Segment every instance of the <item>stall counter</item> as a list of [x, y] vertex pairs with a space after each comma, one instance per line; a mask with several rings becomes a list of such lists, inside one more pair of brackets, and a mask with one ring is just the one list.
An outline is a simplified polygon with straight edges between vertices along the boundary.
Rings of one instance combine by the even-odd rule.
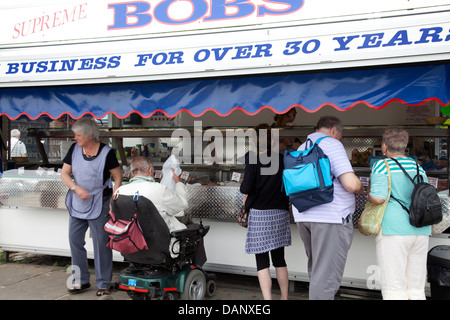
[[[17, 175], [13, 177], [4, 176], [0, 181], [0, 250], [9, 251], [22, 251], [53, 255], [70, 256], [68, 237], [68, 213], [64, 201], [67, 189], [58, 176]], [[205, 239], [205, 245], [208, 261], [204, 269], [216, 272], [256, 275], [254, 256], [245, 254], [244, 250], [246, 233], [246, 229], [237, 224], [235, 219], [241, 205], [243, 196], [239, 191], [239, 186], [213, 186], [187, 185], [190, 208], [184, 213], [198, 223], [201, 219], [203, 224], [210, 225], [211, 230]], [[374, 237], [364, 236], [355, 228], [354, 238], [347, 262], [342, 286], [377, 289], [377, 273]], [[297, 281], [308, 281], [306, 255], [296, 225], [291, 223], [292, 245], [285, 250], [290, 280]], [[449, 245], [450, 241], [447, 233], [430, 237], [430, 249], [437, 245]], [[94, 257], [92, 243], [89, 231], [86, 235], [86, 247], [89, 259]], [[449, 217], [450, 197], [441, 194], [441, 199], [444, 206], [445, 216]], [[123, 261], [122, 255], [114, 251], [113, 260]], [[364, 197], [358, 203], [365, 203]], [[362, 210], [361, 204], [358, 210]]]

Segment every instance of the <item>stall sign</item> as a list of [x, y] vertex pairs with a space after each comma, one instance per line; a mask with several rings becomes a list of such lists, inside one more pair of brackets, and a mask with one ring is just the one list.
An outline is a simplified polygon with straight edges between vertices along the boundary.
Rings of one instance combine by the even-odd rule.
[[[59, 80], [77, 80], [86, 82], [90, 79], [102, 82], [118, 81], [124, 77], [169, 78], [177, 78], [198, 73], [231, 72], [250, 73], [257, 68], [267, 69], [293, 67], [299, 69], [323, 68], [330, 63], [347, 62], [353, 65], [359, 63], [364, 64], [371, 59], [404, 59], [420, 58], [428, 53], [448, 55], [448, 47], [450, 40], [450, 22], [439, 22], [428, 25], [405, 28], [390, 28], [374, 30], [368, 30], [364, 33], [351, 31], [340, 33], [315, 35], [313, 31], [301, 32], [301, 28], [285, 29], [289, 33], [267, 36], [262, 30], [242, 34], [242, 42], [236, 43], [233, 36], [225, 33], [217, 43], [217, 36], [201, 36], [180, 40], [175, 47], [169, 47], [164, 39], [142, 40], [136, 42], [92, 45], [64, 46], [56, 48], [25, 48], [19, 51], [4, 52], [0, 58], [0, 85], [15, 82], [27, 85], [32, 82]], [[446, 18], [450, 21], [450, 11]]]
[[180, 33], [221, 28], [264, 27], [268, 24], [292, 23], [296, 25], [368, 19], [390, 16], [400, 16], [413, 13], [421, 14], [425, 11], [437, 11], [448, 5], [448, 1], [438, 0], [393, 1], [389, 0], [370, 1], [350, 0], [339, 1], [331, 0], [164, 0], [138, 1], [117, 1], [105, 0], [87, 1], [51, 0], [45, 1], [17, 0], [15, 1], [4, 1], [0, 6], [0, 41], [1, 45], [32, 43], [44, 44], [53, 41], [85, 41], [122, 36], [159, 35], [174, 32]]
[[[408, 6], [391, 1], [365, 2], [361, 1], [243, 0], [226, 1], [222, 0], [163, 0], [151, 2], [141, 1], [115, 3], [102, 1], [71, 3], [65, 1], [45, 6], [36, 14], [36, 5], [24, 8], [17, 5], [0, 5], [0, 44], [0, 86], [23, 85], [58, 80], [84, 83], [91, 82], [118, 82], [130, 77], [134, 80], [152, 80], [199, 77], [204, 75], [236, 74], [323, 69], [333, 66], [366, 66], [372, 64], [423, 61], [448, 58], [448, 45], [450, 41], [450, 10], [443, 10], [432, 12], [431, 8], [441, 8], [446, 1], [435, 1], [427, 9], [415, 7], [430, 1], [412, 1]], [[415, 10], [405, 10], [413, 6]]]

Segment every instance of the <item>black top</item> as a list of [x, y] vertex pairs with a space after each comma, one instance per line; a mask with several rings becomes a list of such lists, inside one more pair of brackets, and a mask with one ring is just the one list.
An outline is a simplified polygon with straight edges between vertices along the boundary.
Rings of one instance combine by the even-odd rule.
[[247, 210], [251, 208], [262, 210], [277, 209], [289, 210], [289, 199], [286, 195], [282, 186], [282, 173], [284, 168], [283, 161], [283, 155], [279, 152], [279, 163], [277, 172], [272, 175], [261, 175], [261, 167], [270, 167], [272, 164], [262, 164], [258, 156], [257, 164], [249, 164], [249, 154], [247, 153], [245, 157], [246, 164], [244, 176], [244, 179], [240, 187], [240, 192], [248, 195], [246, 202], [246, 208]]

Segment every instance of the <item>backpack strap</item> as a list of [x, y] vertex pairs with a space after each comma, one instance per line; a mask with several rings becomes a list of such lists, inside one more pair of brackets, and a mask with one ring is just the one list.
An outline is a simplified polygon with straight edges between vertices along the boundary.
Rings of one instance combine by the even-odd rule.
[[323, 136], [317, 139], [314, 144], [319, 144], [324, 138], [328, 138], [331, 136], [326, 135], [324, 136]]
[[316, 143], [318, 145], [324, 138], [328, 138], [330, 136], [326, 135], [324, 136], [323, 136], [319, 138], [313, 143], [312, 144], [312, 140], [308, 138], [305, 143], [305, 151], [312, 148]]
[[[392, 160], [400, 167], [404, 174], [408, 177], [411, 182], [415, 185], [414, 181], [413, 180], [406, 171], [400, 164], [396, 159], [392, 158], [389, 158]], [[398, 202], [403, 209], [409, 214], [410, 213], [408, 208], [401, 203], [401, 201], [396, 198], [392, 193], [392, 190], [391, 192], [391, 198]]]
[[413, 178], [411, 178], [409, 174], [406, 171], [395, 158], [389, 158], [392, 160], [396, 163], [408, 178], [415, 186], [417, 184], [413, 181], [417, 179], [417, 183], [423, 182], [423, 177], [420, 175], [418, 163], [416, 161], [417, 172], [416, 176]]
[[406, 171], [395, 158], [389, 158], [394, 161], [407, 177], [415, 186], [416, 183], [414, 181]]
[[[417, 185], [416, 184], [413, 180], [417, 178], [418, 183], [423, 182], [423, 178], [420, 174], [419, 171], [419, 167], [416, 161], [417, 171], [417, 175], [413, 178], [411, 178], [411, 177], [406, 171], [395, 158], [389, 158], [392, 160], [398, 165], [403, 172], [413, 184], [413, 185]], [[401, 206], [408, 214], [410, 213], [409, 209], [405, 206], [396, 198], [391, 194], [391, 198], [397, 201]]]

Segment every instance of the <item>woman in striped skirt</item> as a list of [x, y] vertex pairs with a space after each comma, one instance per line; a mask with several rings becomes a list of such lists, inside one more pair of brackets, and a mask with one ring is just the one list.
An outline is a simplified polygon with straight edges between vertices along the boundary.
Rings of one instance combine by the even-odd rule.
[[[269, 270], [271, 257], [281, 292], [281, 299], [288, 299], [288, 276], [287, 265], [284, 258], [284, 247], [289, 246], [291, 242], [289, 204], [288, 198], [282, 190], [283, 156], [275, 150], [278, 163], [275, 172], [271, 174], [264, 174], [261, 169], [272, 165], [262, 163], [260, 158], [263, 153], [266, 158], [271, 156], [271, 142], [270, 126], [266, 124], [255, 127], [258, 138], [262, 130], [267, 130], [267, 140], [257, 144], [258, 155], [255, 161], [250, 161], [251, 157], [247, 153], [244, 179], [240, 188], [241, 193], [245, 194], [245, 209], [250, 210], [248, 228], [245, 247], [246, 253], [255, 254], [258, 274], [258, 278], [264, 299], [272, 299], [272, 282]], [[268, 149], [264, 143], [267, 142]]]

